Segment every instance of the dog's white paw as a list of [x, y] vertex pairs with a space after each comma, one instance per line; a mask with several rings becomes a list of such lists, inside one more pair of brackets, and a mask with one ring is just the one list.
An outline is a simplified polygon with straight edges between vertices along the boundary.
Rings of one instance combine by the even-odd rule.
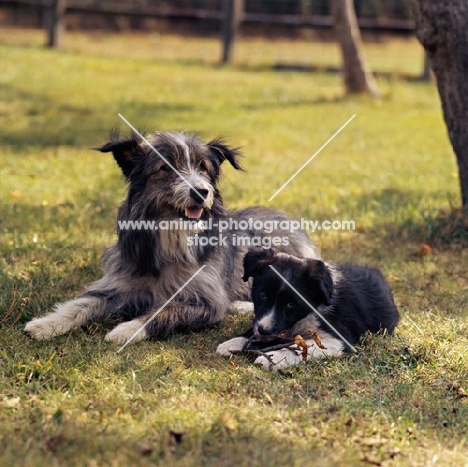
[[254, 310], [254, 305], [252, 302], [244, 301], [235, 301], [231, 302], [228, 308], [228, 313], [233, 314], [237, 313], [244, 314], [253, 314]]
[[128, 341], [137, 342], [145, 339], [149, 336], [144, 326], [144, 322], [138, 319], [135, 319], [130, 321], [122, 323], [117, 326], [105, 336], [105, 340], [113, 343], [119, 345], [125, 345]]
[[44, 317], [34, 319], [27, 323], [24, 330], [27, 333], [33, 338], [37, 340], [45, 340], [50, 339], [55, 336], [63, 334], [70, 330], [73, 326], [69, 319], [63, 317], [55, 313], [52, 313]]
[[299, 364], [302, 360], [301, 350], [295, 346], [291, 346], [293, 347], [281, 349], [277, 351], [268, 352], [264, 355], [257, 357], [253, 364], [260, 365], [266, 370], [272, 371], [277, 369]]
[[55, 305], [54, 312], [50, 313], [43, 317], [37, 318], [27, 323], [24, 330], [32, 337], [39, 340], [45, 340], [60, 335], [64, 334], [85, 324], [90, 320], [101, 313], [102, 309], [102, 301], [96, 298], [83, 297], [63, 303], [59, 303]]
[[248, 339], [244, 337], [238, 337], [231, 339], [222, 343], [218, 345], [217, 349], [217, 353], [223, 356], [231, 356], [233, 351], [234, 352], [242, 350], [244, 346]]
[[82, 324], [81, 307], [77, 306], [75, 300], [61, 304], [57, 304], [54, 311], [42, 317], [34, 319], [27, 323], [24, 330], [27, 333], [33, 338], [39, 340], [45, 340], [50, 339], [56, 336], [64, 334], [78, 327]]

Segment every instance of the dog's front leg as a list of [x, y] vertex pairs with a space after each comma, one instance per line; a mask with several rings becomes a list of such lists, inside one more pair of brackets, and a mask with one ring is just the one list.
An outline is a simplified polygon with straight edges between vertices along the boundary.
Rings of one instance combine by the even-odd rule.
[[253, 335], [253, 327], [243, 334], [239, 336], [226, 341], [218, 345], [216, 352], [222, 356], [229, 357], [233, 355], [233, 353], [243, 350], [250, 337], [254, 336]]
[[261, 366], [265, 369], [270, 371], [295, 365], [299, 364], [303, 359], [301, 354], [301, 350], [298, 346], [294, 345], [279, 350], [266, 352], [265, 354], [260, 356], [255, 359], [254, 364]]
[[[304, 361], [303, 353], [303, 349], [296, 345], [293, 345], [279, 350], [267, 352], [264, 355], [257, 357], [254, 363], [261, 366], [265, 369], [270, 371], [291, 366], [296, 365]], [[308, 347], [306, 360], [324, 358], [324, 357], [341, 355], [344, 349], [343, 342], [339, 339], [332, 336], [327, 333], [323, 332], [319, 334], [323, 348], [318, 347], [317, 343], [311, 339], [305, 341]]]
[[254, 310], [254, 305], [252, 302], [244, 301], [239, 301], [237, 300], [230, 303], [228, 309], [228, 313], [233, 314], [253, 314]]
[[201, 329], [207, 326], [211, 326], [222, 320], [224, 316], [224, 310], [202, 305], [172, 304], [160, 311], [156, 308], [148, 311], [143, 315], [128, 322], [121, 323], [106, 335], [106, 340], [119, 345], [125, 345], [128, 341], [137, 342], [148, 338], [157, 337], [165, 337], [177, 330], [182, 330], [186, 329], [195, 330]]
[[55, 304], [54, 311], [42, 317], [36, 318], [28, 322], [25, 327], [25, 331], [32, 337], [38, 340], [46, 340], [56, 336], [61, 335], [78, 328], [82, 326], [91, 320], [102, 316], [107, 312], [109, 302], [108, 299], [98, 296], [84, 294], [76, 299], [63, 303]]

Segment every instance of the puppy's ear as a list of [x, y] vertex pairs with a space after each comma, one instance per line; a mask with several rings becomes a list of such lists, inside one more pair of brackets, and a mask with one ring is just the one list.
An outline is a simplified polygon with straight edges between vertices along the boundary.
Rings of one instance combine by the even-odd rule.
[[220, 138], [212, 140], [208, 143], [208, 147], [211, 151], [217, 158], [221, 165], [226, 159], [236, 170], [243, 170], [239, 160], [241, 155], [238, 149], [227, 147]]
[[333, 292], [333, 280], [329, 268], [325, 264], [325, 263], [319, 260], [307, 259], [306, 264], [308, 279], [314, 289], [314, 291], [318, 296], [320, 302], [327, 306], [331, 304], [331, 300]]
[[132, 133], [131, 138], [124, 140], [118, 140], [118, 131], [113, 131], [110, 136], [110, 141], [103, 146], [95, 149], [97, 149], [105, 153], [112, 152], [115, 159], [122, 171], [125, 177], [128, 179], [136, 163], [136, 157], [139, 152], [140, 146], [140, 140], [138, 136]]
[[273, 249], [264, 249], [260, 247], [258, 248], [253, 248], [248, 251], [244, 257], [243, 263], [244, 265], [244, 272], [243, 281], [247, 282], [249, 278], [257, 272], [266, 265], [271, 263], [272, 258], [276, 255]]

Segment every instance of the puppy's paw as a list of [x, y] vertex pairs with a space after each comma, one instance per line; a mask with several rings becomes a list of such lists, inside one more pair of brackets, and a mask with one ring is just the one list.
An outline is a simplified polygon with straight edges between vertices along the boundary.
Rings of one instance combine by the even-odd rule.
[[105, 340], [113, 343], [119, 345], [123, 345], [130, 341], [137, 342], [145, 339], [149, 336], [144, 326], [144, 322], [138, 319], [135, 319], [130, 321], [122, 323], [117, 326], [105, 336]]
[[239, 313], [240, 314], [253, 314], [254, 310], [254, 305], [252, 302], [244, 301], [234, 301], [229, 304], [228, 311], [228, 313], [233, 314]]
[[265, 370], [272, 371], [277, 369], [299, 364], [302, 360], [301, 350], [297, 346], [293, 346], [286, 348], [268, 352], [261, 356], [257, 357], [253, 364], [257, 365], [262, 366]]
[[218, 345], [216, 352], [221, 355], [227, 357], [232, 355], [232, 352], [240, 351], [244, 348], [245, 344], [248, 340], [247, 338], [243, 337], [237, 337], [232, 339], [231, 339], [222, 343]]

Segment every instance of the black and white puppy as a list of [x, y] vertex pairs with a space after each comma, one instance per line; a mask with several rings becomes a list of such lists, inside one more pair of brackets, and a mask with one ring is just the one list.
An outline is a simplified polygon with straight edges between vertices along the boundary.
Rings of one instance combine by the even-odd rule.
[[[347, 263], [334, 266], [316, 259], [302, 258], [283, 253], [277, 253], [272, 250], [252, 249], [244, 256], [244, 282], [253, 276], [253, 283], [251, 292], [255, 314], [252, 328], [242, 335], [218, 345], [217, 353], [230, 357], [232, 351], [239, 351], [247, 347], [252, 350], [252, 336], [263, 336], [274, 336], [286, 331], [291, 331], [292, 336], [300, 335], [306, 340], [308, 348], [307, 359], [338, 355], [353, 348], [353, 344], [368, 331], [375, 333], [385, 330], [388, 334], [392, 333], [399, 321], [399, 315], [390, 288], [380, 271], [374, 268]], [[276, 350], [269, 351], [255, 360], [255, 364], [261, 364], [265, 369], [272, 370], [297, 364], [303, 360], [302, 349], [294, 345]], [[310, 331], [316, 331], [322, 346], [312, 338]]]

